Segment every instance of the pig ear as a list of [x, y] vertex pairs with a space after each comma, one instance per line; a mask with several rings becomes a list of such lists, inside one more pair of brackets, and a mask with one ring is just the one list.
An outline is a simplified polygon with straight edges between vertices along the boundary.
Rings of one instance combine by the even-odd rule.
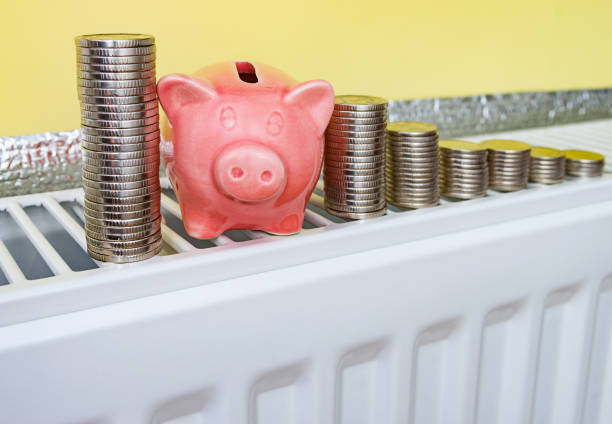
[[217, 93], [211, 85], [204, 81], [181, 74], [170, 74], [161, 78], [158, 83], [157, 88], [158, 96], [161, 104], [171, 123], [175, 122], [178, 113], [183, 106], [194, 103], [205, 102], [217, 97]]
[[335, 100], [333, 87], [328, 82], [321, 80], [313, 80], [299, 84], [291, 89], [291, 91], [285, 95], [284, 100], [285, 104], [298, 106], [306, 110], [310, 115], [315, 123], [317, 133], [322, 134], [325, 130], [329, 122], [334, 106]]

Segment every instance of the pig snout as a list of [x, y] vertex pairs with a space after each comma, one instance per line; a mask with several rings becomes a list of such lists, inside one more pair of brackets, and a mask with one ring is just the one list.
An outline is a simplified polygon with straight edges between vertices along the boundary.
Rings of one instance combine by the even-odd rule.
[[228, 145], [215, 160], [214, 171], [216, 181], [220, 189], [233, 198], [246, 202], [256, 202], [268, 200], [279, 194], [285, 185], [286, 179], [285, 169], [281, 160], [275, 152], [260, 144], [253, 142], [241, 142]]

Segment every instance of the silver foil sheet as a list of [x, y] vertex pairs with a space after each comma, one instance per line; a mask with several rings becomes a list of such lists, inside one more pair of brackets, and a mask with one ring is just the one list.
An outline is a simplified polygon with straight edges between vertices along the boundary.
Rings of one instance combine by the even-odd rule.
[[46, 133], [0, 138], [0, 197], [9, 196], [71, 188], [80, 185], [81, 155], [78, 130], [68, 132]]
[[[434, 123], [439, 127], [441, 136], [446, 138], [535, 127], [564, 124], [612, 117], [612, 89], [480, 95], [465, 97], [420, 99], [389, 102], [389, 121], [422, 121]], [[78, 130], [68, 132], [46, 133], [0, 138], [0, 197], [80, 187], [81, 155]]]
[[590, 120], [612, 118], [612, 88], [592, 90], [559, 91], [551, 92], [532, 92], [505, 94], [493, 94], [447, 98], [431, 98], [389, 102], [389, 121], [423, 121], [437, 124], [442, 137], [446, 138], [463, 136], [572, 123]]

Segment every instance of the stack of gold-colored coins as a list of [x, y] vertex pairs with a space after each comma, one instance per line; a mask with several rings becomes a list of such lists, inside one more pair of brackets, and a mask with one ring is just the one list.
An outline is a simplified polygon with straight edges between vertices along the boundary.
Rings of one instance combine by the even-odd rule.
[[159, 123], [155, 71], [155, 40], [153, 36], [137, 34], [96, 34], [76, 37], [78, 91], [81, 107], [81, 139], [83, 155], [82, 176], [85, 200], [85, 223], [88, 253], [96, 260], [119, 263], [133, 262], [149, 258], [161, 251], [161, 229], [159, 169]]
[[592, 152], [580, 150], [567, 150], [563, 151], [566, 157], [566, 171], [567, 175], [581, 177], [597, 177], [602, 175], [605, 161], [604, 156], [600, 154]]
[[357, 95], [337, 96], [334, 111], [326, 132], [324, 168], [325, 208], [331, 214], [350, 219], [364, 219], [384, 215], [386, 211], [385, 190], [385, 134], [387, 111], [387, 100], [383, 98]]
[[471, 199], [486, 196], [489, 182], [488, 157], [488, 150], [479, 144], [460, 140], [439, 140], [440, 156], [440, 189], [442, 194], [448, 197], [459, 199]]
[[531, 147], [527, 144], [522, 142], [510, 140], [488, 140], [480, 143], [488, 149], [489, 173], [489, 186], [496, 190], [508, 192], [521, 190], [527, 187], [529, 177], [530, 155]]
[[386, 182], [386, 191], [387, 201], [398, 206], [409, 208], [424, 208], [438, 205], [440, 200], [439, 173], [438, 133], [436, 125], [420, 122], [390, 122], [387, 127]]
[[565, 178], [565, 154], [557, 149], [545, 147], [532, 147], [530, 157], [530, 165], [529, 180], [532, 182], [546, 184], [557, 184], [563, 182]]

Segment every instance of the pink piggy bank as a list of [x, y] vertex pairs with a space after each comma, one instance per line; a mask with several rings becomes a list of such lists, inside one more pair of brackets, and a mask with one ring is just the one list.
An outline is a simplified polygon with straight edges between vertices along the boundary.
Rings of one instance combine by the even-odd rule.
[[158, 96], [169, 121], [162, 120], [162, 155], [168, 175], [178, 198], [186, 231], [194, 238], [213, 238], [230, 229], [255, 229], [277, 234], [292, 234], [300, 231], [306, 206], [319, 177], [324, 147], [323, 135], [332, 113], [335, 101], [333, 87], [327, 81], [317, 80], [299, 83], [275, 68], [260, 64], [245, 62], [227, 62], [206, 67], [191, 76], [172, 74], [162, 77], [158, 84]]

